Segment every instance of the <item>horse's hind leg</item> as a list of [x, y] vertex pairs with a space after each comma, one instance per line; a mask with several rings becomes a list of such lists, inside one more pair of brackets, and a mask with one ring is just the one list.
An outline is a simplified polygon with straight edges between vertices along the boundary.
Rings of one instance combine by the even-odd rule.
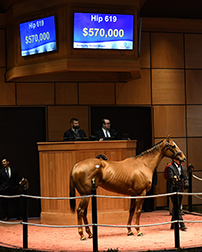
[[[87, 206], [84, 212], [83, 219], [85, 225], [88, 225], [87, 212], [87, 208], [88, 208]], [[86, 226], [85, 228], [87, 235], [88, 233], [88, 238], [92, 238], [93, 236], [93, 234], [92, 234], [90, 229], [89, 226]]]
[[[84, 216], [84, 214], [89, 202], [89, 198], [82, 198], [79, 204], [77, 211], [77, 215], [78, 225], [82, 225], [82, 219]], [[83, 229], [82, 227], [78, 227], [78, 232], [81, 238], [81, 240], [86, 240], [86, 239], [83, 233]]]
[[[129, 216], [128, 220], [127, 225], [131, 225], [131, 224], [135, 210], [136, 203], [136, 199], [131, 199], [130, 209], [129, 212]], [[128, 233], [127, 234], [128, 236], [133, 235], [134, 235], [134, 234], [131, 229], [131, 227], [126, 228], [128, 229]]]

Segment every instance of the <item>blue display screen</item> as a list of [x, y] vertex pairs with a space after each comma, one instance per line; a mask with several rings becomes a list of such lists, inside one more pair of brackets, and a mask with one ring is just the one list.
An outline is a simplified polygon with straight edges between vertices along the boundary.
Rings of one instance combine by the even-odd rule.
[[112, 49], [129, 50], [133, 50], [133, 33], [134, 15], [106, 14], [84, 13], [74, 13], [74, 35], [73, 48], [102, 49]]
[[35, 54], [48, 52], [56, 50], [56, 38], [55, 23], [55, 19], [54, 15], [49, 17], [43, 18], [36, 20], [23, 23], [19, 24], [20, 28], [21, 50], [21, 56], [26, 56]]

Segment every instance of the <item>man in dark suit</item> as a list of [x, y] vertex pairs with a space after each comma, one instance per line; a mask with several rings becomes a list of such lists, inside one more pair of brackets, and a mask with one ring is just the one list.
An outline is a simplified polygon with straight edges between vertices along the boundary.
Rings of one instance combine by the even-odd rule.
[[[0, 169], [0, 194], [8, 196], [17, 195], [18, 193], [19, 179], [18, 175], [18, 171], [16, 168], [10, 167], [9, 162], [5, 157], [2, 161], [2, 165], [3, 167], [4, 168]], [[20, 217], [20, 214], [18, 198], [4, 198], [3, 196], [2, 201], [2, 205], [4, 217], [3, 221], [9, 220], [9, 213], [8, 208], [9, 200], [13, 205], [15, 213], [15, 217], [19, 220], [23, 218]]]
[[[168, 189], [168, 193], [172, 193], [173, 192], [173, 188], [176, 187], [178, 192], [182, 192], [183, 190], [188, 188], [189, 184], [187, 176], [185, 167], [181, 164], [179, 160], [175, 159], [173, 159], [172, 163], [168, 164], [167, 167], [167, 171]], [[179, 215], [178, 218], [179, 220], [183, 220], [182, 216], [181, 205], [183, 196], [182, 195], [178, 195], [178, 211]], [[180, 228], [182, 231], [186, 231], [187, 228], [183, 222], [180, 222]], [[171, 221], [175, 220], [174, 219], [174, 208], [172, 211], [172, 217]], [[172, 204], [175, 196], [171, 196]], [[173, 223], [172, 225], [171, 223], [171, 229], [175, 228], [174, 227]]]
[[79, 124], [79, 120], [76, 118], [71, 118], [70, 123], [70, 129], [65, 132], [64, 135], [63, 140], [66, 141], [75, 141], [80, 139], [81, 140], [88, 140], [88, 139], [84, 130], [80, 128]]
[[103, 141], [101, 140], [105, 140], [104, 139], [109, 137], [117, 140], [118, 138], [119, 140], [118, 131], [114, 129], [111, 129], [111, 124], [109, 119], [106, 118], [101, 121], [102, 126], [103, 127], [99, 129], [99, 130], [95, 132], [95, 136], [96, 140]]

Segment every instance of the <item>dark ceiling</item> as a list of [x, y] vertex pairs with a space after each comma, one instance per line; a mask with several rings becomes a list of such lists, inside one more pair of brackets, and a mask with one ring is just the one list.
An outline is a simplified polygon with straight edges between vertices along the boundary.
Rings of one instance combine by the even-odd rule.
[[[141, 9], [141, 17], [157, 17], [176, 18], [199, 19], [201, 19], [202, 17], [202, 0], [147, 0]], [[28, 1], [26, 0], [0, 0], [0, 12], [5, 12], [5, 10], [10, 4], [11, 6], [11, 2], [17, 2]]]
[[141, 17], [157, 17], [174, 18], [178, 18], [197, 19], [201, 19], [202, 17], [202, 0], [147, 0], [141, 9]]

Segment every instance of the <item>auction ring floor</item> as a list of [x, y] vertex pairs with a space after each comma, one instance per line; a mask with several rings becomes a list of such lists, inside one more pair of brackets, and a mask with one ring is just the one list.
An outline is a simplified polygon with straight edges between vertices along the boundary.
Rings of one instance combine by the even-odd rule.
[[[106, 251], [109, 249], [117, 249], [121, 252], [143, 251], [164, 250], [175, 250], [175, 242], [174, 231], [170, 229], [170, 224], [166, 224], [162, 225], [147, 227], [142, 227], [141, 230], [145, 236], [140, 237], [136, 236], [136, 230], [133, 228], [135, 236], [127, 236], [127, 232], [126, 228], [110, 227], [98, 227], [98, 251]], [[40, 251], [93, 251], [92, 238], [81, 242], [76, 228], [56, 228], [32, 226], [28, 225], [28, 249], [32, 249]], [[23, 248], [23, 229], [22, 224], [4, 224], [0, 223], [0, 246], [6, 247], [19, 248]], [[202, 223], [185, 223], [188, 228], [186, 232], [180, 230], [180, 248], [191, 248], [202, 247]], [[150, 224], [166, 222], [170, 221], [171, 217], [168, 211], [164, 210], [159, 210], [151, 212], [143, 212], [141, 216], [141, 224]], [[183, 215], [183, 219], [189, 221], [202, 221], [202, 215], [190, 214]], [[30, 219], [29, 223], [40, 223], [40, 219]], [[126, 223], [118, 223], [117, 219], [117, 225], [126, 225]]]

